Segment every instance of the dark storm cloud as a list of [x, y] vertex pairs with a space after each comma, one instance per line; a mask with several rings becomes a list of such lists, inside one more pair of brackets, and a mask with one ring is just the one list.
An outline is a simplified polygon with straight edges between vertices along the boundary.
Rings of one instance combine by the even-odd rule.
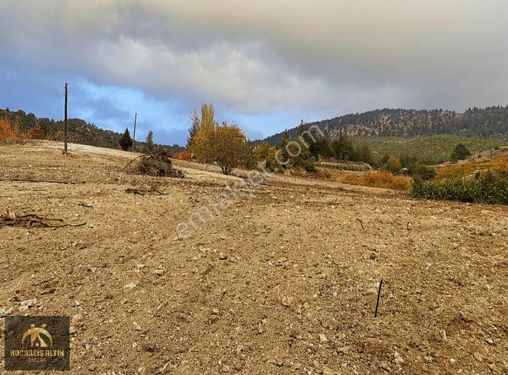
[[[191, 108], [204, 100], [211, 101], [226, 112], [248, 117], [296, 111], [317, 113], [326, 116], [381, 107], [441, 107], [461, 110], [467, 107], [508, 103], [508, 3], [503, 0], [463, 0], [437, 1], [397, 0], [381, 2], [373, 0], [267, 1], [145, 1], [122, 0], [60, 1], [0, 1], [3, 17], [0, 25], [1, 67], [14, 73], [16, 80], [7, 79], [8, 85], [26, 85], [30, 79], [41, 91], [46, 85], [33, 77], [80, 77], [93, 85], [135, 89], [160, 102], [177, 103], [180, 116], [187, 116]], [[96, 116], [126, 118], [125, 109], [118, 105], [118, 113], [109, 113], [105, 102], [86, 99], [83, 105], [95, 108]], [[0, 91], [1, 99], [9, 88], [4, 84]], [[251, 129], [265, 134], [270, 129]]]

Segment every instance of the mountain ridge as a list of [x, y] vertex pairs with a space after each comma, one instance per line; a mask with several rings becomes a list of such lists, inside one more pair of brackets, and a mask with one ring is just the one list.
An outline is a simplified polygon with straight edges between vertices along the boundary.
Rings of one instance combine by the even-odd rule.
[[[480, 137], [508, 137], [508, 105], [487, 107], [481, 109], [476, 107], [468, 109], [462, 113], [449, 110], [438, 109], [428, 110], [402, 109], [393, 109], [387, 108], [339, 116], [329, 119], [304, 124], [308, 126], [317, 125], [325, 135], [335, 139], [343, 130], [351, 135], [359, 137], [382, 137], [393, 136], [406, 138], [420, 136], [427, 136], [443, 134], [456, 134]], [[279, 144], [286, 136], [290, 138], [297, 134], [298, 126], [278, 133], [261, 140], [274, 145]]]

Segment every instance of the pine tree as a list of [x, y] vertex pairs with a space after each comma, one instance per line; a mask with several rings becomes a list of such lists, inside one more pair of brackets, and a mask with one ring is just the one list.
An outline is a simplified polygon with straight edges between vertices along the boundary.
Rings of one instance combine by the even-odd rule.
[[193, 113], [191, 116], [192, 126], [188, 130], [189, 135], [187, 139], [187, 143], [186, 148], [187, 150], [191, 150], [193, 141], [194, 141], [196, 135], [199, 131], [201, 127], [201, 121], [198, 115], [196, 110], [194, 109]]
[[153, 153], [155, 150], [155, 146], [153, 140], [153, 131], [149, 131], [145, 142], [145, 153]]
[[133, 146], [133, 141], [130, 135], [128, 128], [126, 128], [126, 129], [119, 141], [119, 145], [121, 146], [122, 150], [126, 151]]
[[345, 132], [341, 131], [337, 140], [332, 143], [332, 145], [336, 158], [343, 160], [351, 160], [355, 151], [353, 145], [353, 141], [351, 137]]

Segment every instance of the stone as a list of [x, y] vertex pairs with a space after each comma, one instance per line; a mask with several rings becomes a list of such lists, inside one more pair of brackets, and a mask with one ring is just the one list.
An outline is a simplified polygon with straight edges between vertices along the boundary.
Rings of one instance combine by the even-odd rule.
[[344, 354], [346, 355], [350, 353], [351, 347], [349, 346], [343, 346], [345, 347], [341, 347], [337, 349], [337, 353], [340, 354]]
[[0, 307], [0, 318], [3, 318], [9, 315], [14, 309], [15, 308]]
[[384, 370], [390, 373], [391, 373], [391, 368], [387, 362], [386, 361], [382, 361], [379, 363], [379, 367]]
[[474, 352], [473, 355], [474, 358], [479, 362], [483, 362], [485, 358], [482, 354], [478, 352]]
[[32, 298], [32, 299], [25, 300], [20, 303], [20, 307], [19, 310], [22, 311], [26, 311], [37, 303], [37, 299], [36, 298]]
[[136, 286], [136, 284], [132, 282], [131, 282], [127, 284], [126, 283], [125, 288], [126, 288], [130, 290], [134, 289]]
[[400, 365], [404, 363], [405, 362], [403, 358], [401, 356], [397, 351], [395, 351], [394, 356], [394, 360], [396, 364]]
[[282, 296], [281, 300], [280, 301], [281, 304], [286, 307], [290, 307], [292, 300], [291, 298], [286, 296]]
[[326, 335], [321, 333], [320, 335], [319, 333], [319, 339], [321, 343], [325, 343], [329, 341]]
[[142, 345], [142, 348], [145, 352], [154, 353], [158, 351], [158, 349], [156, 345], [152, 343], [146, 343]]

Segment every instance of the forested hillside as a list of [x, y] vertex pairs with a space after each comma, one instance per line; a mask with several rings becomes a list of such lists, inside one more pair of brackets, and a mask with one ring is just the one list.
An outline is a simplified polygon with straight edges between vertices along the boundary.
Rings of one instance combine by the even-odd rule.
[[[469, 109], [462, 113], [440, 109], [430, 110], [385, 109], [371, 111], [359, 114], [351, 114], [308, 124], [309, 125], [318, 125], [325, 134], [333, 138], [337, 137], [341, 130], [347, 131], [351, 135], [360, 137], [387, 136], [407, 137], [436, 135], [441, 134], [458, 134], [467, 136], [486, 137], [508, 137], [508, 106], [494, 106], [482, 109], [476, 108]], [[265, 140], [271, 144], [279, 144], [286, 135], [290, 137], [294, 136], [297, 131], [296, 127], [269, 137]]]
[[[120, 139], [122, 134], [100, 128], [81, 119], [68, 119], [68, 141], [72, 143], [77, 143], [109, 148], [118, 148]], [[32, 113], [26, 113], [21, 110], [15, 112], [8, 109], [0, 109], [0, 117], [5, 117], [12, 123], [19, 124], [19, 127], [22, 132], [30, 132], [38, 126], [43, 129], [47, 140], [63, 141], [64, 129], [64, 125], [62, 120], [56, 120], [45, 118], [38, 118]], [[164, 146], [174, 153], [184, 149], [176, 144], [171, 146]], [[142, 146], [143, 142], [138, 141], [137, 144]]]

